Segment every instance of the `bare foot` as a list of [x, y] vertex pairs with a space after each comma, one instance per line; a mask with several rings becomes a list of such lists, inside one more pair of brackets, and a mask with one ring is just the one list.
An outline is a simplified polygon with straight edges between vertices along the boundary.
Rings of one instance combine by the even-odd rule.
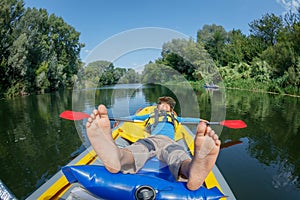
[[120, 160], [120, 151], [114, 142], [111, 133], [110, 123], [106, 107], [103, 105], [99, 105], [98, 110], [95, 109], [88, 119], [86, 126], [87, 134], [90, 141], [95, 151], [102, 161], [107, 170], [112, 173], [116, 173], [120, 171], [121, 167]]
[[197, 128], [197, 132], [194, 143], [195, 153], [194, 151], [194, 156], [190, 164], [189, 177], [187, 185], [188, 189], [193, 190], [197, 190], [203, 183], [205, 179], [215, 164], [220, 148], [221, 143], [214, 131], [208, 126], [204, 123], [200, 123]]

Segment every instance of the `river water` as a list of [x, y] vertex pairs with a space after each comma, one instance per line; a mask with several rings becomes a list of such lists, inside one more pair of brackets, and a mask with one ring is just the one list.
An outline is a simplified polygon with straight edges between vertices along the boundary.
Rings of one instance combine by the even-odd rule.
[[85, 120], [75, 122], [59, 118], [59, 114], [65, 110], [71, 110], [89, 113], [100, 103], [107, 105], [110, 115], [116, 117], [126, 116], [134, 113], [138, 108], [155, 104], [157, 97], [165, 95], [170, 95], [176, 98], [179, 102], [176, 106], [176, 112], [183, 117], [199, 117], [213, 121], [225, 119], [241, 119], [247, 123], [248, 127], [244, 129], [231, 129], [224, 127], [213, 127], [221, 137], [222, 147], [217, 161], [217, 165], [233, 191], [237, 199], [245, 200], [256, 199], [300, 199], [300, 153], [299, 149], [300, 143], [300, 98], [269, 94], [235, 90], [208, 91], [200, 87], [192, 93], [183, 87], [166, 87], [155, 85], [119, 85], [115, 87], [106, 87], [82, 91], [63, 91], [55, 93], [22, 97], [11, 100], [0, 100], [0, 178], [15, 195], [19, 199], [24, 199], [52, 176], [62, 167], [84, 150], [90, 143], [86, 140], [84, 126]]

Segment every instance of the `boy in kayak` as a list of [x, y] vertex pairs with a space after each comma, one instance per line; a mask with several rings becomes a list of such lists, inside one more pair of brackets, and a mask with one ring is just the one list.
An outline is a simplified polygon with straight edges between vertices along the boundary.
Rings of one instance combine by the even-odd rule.
[[[90, 116], [86, 124], [87, 135], [95, 151], [102, 161], [106, 169], [112, 173], [117, 173], [121, 171], [124, 173], [135, 173], [144, 166], [147, 160], [154, 156], [168, 164], [170, 170], [176, 180], [187, 179], [187, 187], [191, 190], [197, 190], [203, 183], [208, 174], [212, 169], [216, 161], [220, 148], [221, 143], [218, 137], [212, 129], [204, 122], [200, 122], [197, 127], [197, 131], [194, 142], [194, 155], [192, 159], [181, 146], [174, 141], [175, 128], [174, 127], [176, 122], [171, 123], [170, 120], [178, 120], [178, 118], [172, 119], [166, 119], [174, 116], [167, 116], [164, 121], [162, 120], [151, 124], [149, 123], [151, 134], [148, 138], [142, 139], [125, 148], [118, 148], [115, 143], [112, 137], [110, 123], [107, 110], [104, 105], [99, 105], [97, 110], [95, 109]], [[168, 115], [172, 115], [175, 102], [171, 97], [160, 97], [158, 103], [157, 108], [158, 112], [164, 112]], [[153, 115], [131, 117], [134, 119], [139, 119], [147, 117], [149, 119], [162, 117]]]

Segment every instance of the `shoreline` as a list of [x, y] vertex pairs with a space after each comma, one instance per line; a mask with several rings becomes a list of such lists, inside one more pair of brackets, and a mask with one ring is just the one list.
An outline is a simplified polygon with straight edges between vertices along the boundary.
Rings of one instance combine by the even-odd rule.
[[[255, 88], [251, 89], [244, 88], [232, 87], [228, 87], [224, 86], [227, 85], [223, 83], [224, 87], [219, 87], [219, 89], [225, 89], [236, 90], [245, 91], [258, 92], [270, 94], [280, 95], [292, 97], [300, 98], [300, 95], [284, 93], [274, 92], [269, 91], [262, 89]], [[190, 84], [195, 86], [197, 85], [198, 86], [200, 85], [201, 87], [205, 84], [200, 81], [193, 81], [195, 82], [190, 82]]]
[[300, 98], [300, 95], [289, 94], [285, 93], [272, 92], [258, 89], [244, 89], [240, 88], [228, 87], [224, 87], [224, 89], [237, 90], [247, 91], [256, 92], [260, 92], [262, 93], [273, 94], [287, 96], [293, 97]]

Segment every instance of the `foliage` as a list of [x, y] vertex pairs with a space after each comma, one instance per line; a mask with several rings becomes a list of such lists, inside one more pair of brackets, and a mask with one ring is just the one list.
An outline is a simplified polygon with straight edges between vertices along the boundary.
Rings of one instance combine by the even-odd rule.
[[142, 74], [142, 78], [141, 79], [142, 83], [164, 83], [172, 81], [176, 81], [178, 73], [176, 73], [176, 71], [169, 66], [159, 63], [150, 63], [146, 65], [145, 66], [145, 67]]
[[[214, 25], [205, 25], [202, 30], [199, 30], [197, 35], [198, 41], [203, 42], [206, 50], [208, 51], [219, 69], [221, 75], [226, 84], [239, 85], [233, 82], [241, 83], [241, 79], [251, 79], [247, 82], [257, 81], [266, 85], [266, 90], [274, 92], [287, 93], [300, 95], [299, 91], [300, 83], [299, 65], [300, 47], [300, 8], [297, 13], [286, 13], [283, 17], [272, 14], [266, 14], [260, 19], [255, 20], [249, 24], [251, 34], [248, 37], [238, 30], [232, 30], [227, 33], [221, 26]], [[253, 90], [256, 84], [252, 84]]]
[[260, 19], [256, 19], [249, 23], [250, 35], [245, 35], [239, 30], [226, 31], [220, 24], [205, 25], [197, 31], [197, 41], [182, 39], [175, 39], [162, 45], [161, 57], [154, 62], [147, 64], [141, 75], [131, 69], [115, 68], [112, 63], [105, 61], [98, 61], [90, 64], [85, 68], [81, 62], [79, 56], [83, 44], [79, 42], [79, 33], [71, 26], [65, 23], [63, 19], [52, 14], [49, 15], [45, 9], [25, 8], [23, 0], [1, 0], [0, 5], [0, 98], [11, 97], [38, 92], [42, 93], [76, 85], [80, 87], [96, 87], [108, 84], [146, 82], [177, 81], [182, 77], [187, 80], [218, 83], [223, 80], [227, 85], [242, 87], [263, 88], [269, 91], [295, 94], [300, 95], [300, 8], [297, 13], [290, 12], [281, 17], [274, 14], [265, 14]]
[[[124, 73], [120, 73], [118, 81], [118, 83], [126, 84], [131, 83], [136, 83], [140, 82], [141, 76], [141, 75], [136, 72], [132, 69], [130, 68], [126, 71], [127, 70], [123, 71], [122, 72]], [[122, 68], [116, 68], [120, 70], [118, 70], [116, 71], [124, 70], [124, 68], [120, 69]]]
[[0, 98], [7, 97], [13, 97], [19, 95], [23, 95], [36, 92], [54, 91], [62, 87], [71, 87], [80, 65], [80, 61], [79, 57], [80, 49], [84, 46], [79, 41], [79, 33], [72, 27], [65, 23], [63, 19], [52, 14], [50, 16], [45, 9], [28, 8], [24, 9], [24, 4], [22, 0], [5, 0], [1, 2], [0, 11], [1, 15], [0, 22], [0, 83]]
[[262, 40], [267, 46], [271, 46], [276, 44], [279, 31], [282, 29], [283, 25], [282, 18], [277, 16], [274, 14], [265, 14], [261, 19], [255, 20], [249, 24], [250, 28], [250, 32], [254, 35]]
[[99, 60], [101, 61], [96, 61], [88, 64], [87, 66], [82, 68], [82, 71], [79, 78], [80, 78], [80, 82], [77, 83], [77, 85], [80, 85], [80, 88], [93, 88], [100, 87], [104, 85], [110, 85], [120, 83], [134, 83], [139, 82], [139, 76], [133, 69], [117, 68], [114, 67], [113, 63], [107, 61], [103, 61]]
[[188, 41], [184, 39], [173, 39], [172, 41], [164, 44], [163, 46], [162, 55], [162, 59], [157, 63], [164, 65], [169, 66], [176, 70], [188, 79], [192, 79], [192, 75], [195, 69], [194, 68], [190, 60], [186, 58], [187, 53], [186, 55], [185, 51], [189, 48], [188, 47], [190, 43], [191, 45], [192, 41]]
[[205, 48], [211, 56], [215, 61], [220, 62], [222, 55], [222, 50], [225, 44], [228, 39], [228, 34], [222, 26], [218, 26], [214, 24], [210, 25], [204, 25], [202, 29], [197, 32], [197, 39], [198, 43], [203, 43]]
[[170, 42], [168, 42], [163, 45], [162, 58], [155, 63], [166, 65], [170, 67], [175, 70], [183, 76], [188, 80], [193, 80], [191, 81], [202, 79], [203, 77], [207, 77], [213, 74], [209, 69], [213, 63], [209, 55], [205, 49], [203, 44], [200, 42], [196, 43], [191, 39], [188, 40], [184, 39], [174, 39]]

